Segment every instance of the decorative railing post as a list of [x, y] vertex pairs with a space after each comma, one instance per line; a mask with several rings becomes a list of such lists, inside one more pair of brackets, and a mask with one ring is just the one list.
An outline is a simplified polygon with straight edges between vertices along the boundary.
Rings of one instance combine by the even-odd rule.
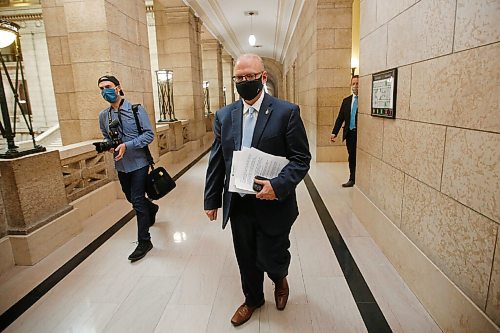
[[160, 110], [160, 120], [157, 122], [170, 122], [177, 121], [175, 115], [173, 93], [173, 70], [168, 70], [162, 69], [156, 71], [157, 78], [158, 94]]
[[209, 81], [203, 81], [203, 85], [202, 86], [203, 88], [204, 98], [205, 116], [207, 116], [212, 113], [210, 107], [209, 83]]

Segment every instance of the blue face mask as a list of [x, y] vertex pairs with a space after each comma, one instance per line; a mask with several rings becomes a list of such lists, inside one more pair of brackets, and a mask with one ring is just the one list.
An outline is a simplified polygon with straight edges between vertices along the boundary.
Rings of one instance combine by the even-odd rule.
[[101, 91], [101, 92], [102, 97], [108, 102], [110, 103], [114, 103], [117, 99], [117, 94], [115, 90], [115, 88], [106, 88]]

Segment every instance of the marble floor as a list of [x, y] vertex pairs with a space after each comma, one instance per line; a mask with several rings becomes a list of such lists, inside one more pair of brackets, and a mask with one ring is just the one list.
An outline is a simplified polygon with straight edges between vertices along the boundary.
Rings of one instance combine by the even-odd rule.
[[[134, 263], [128, 262], [127, 257], [135, 247], [136, 225], [135, 217], [65, 277], [7, 328], [5, 332], [245, 332], [374, 332], [366, 327], [337, 260], [306, 186], [302, 182], [297, 189], [300, 214], [291, 232], [291, 247], [292, 259], [289, 276], [290, 299], [284, 312], [275, 309], [272, 284], [266, 277], [265, 286], [266, 304], [254, 313], [250, 321], [235, 329], [229, 321], [235, 310], [243, 301], [238, 270], [234, 255], [229, 227], [225, 230], [221, 230], [220, 219], [210, 223], [203, 212], [203, 186], [207, 160], [206, 155], [177, 180], [177, 189], [159, 201], [161, 207], [157, 217], [157, 223], [150, 229], [154, 248], [144, 259]], [[393, 332], [442, 332], [438, 327], [375, 244], [351, 210], [351, 190], [339, 186], [347, 177], [347, 163], [313, 163], [309, 174], [389, 325]], [[83, 233], [33, 267], [16, 267], [0, 276], [0, 312], [2, 313], [89, 242], [130, 210], [129, 203], [118, 200], [88, 220]]]

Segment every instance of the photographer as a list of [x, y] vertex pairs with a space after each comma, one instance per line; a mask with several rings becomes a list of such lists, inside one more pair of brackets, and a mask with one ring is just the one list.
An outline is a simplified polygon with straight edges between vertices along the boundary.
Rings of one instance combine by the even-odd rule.
[[116, 77], [105, 75], [98, 79], [98, 86], [104, 99], [110, 103], [110, 107], [101, 111], [99, 115], [99, 122], [101, 131], [104, 137], [104, 142], [95, 143], [97, 152], [106, 151], [114, 153], [115, 166], [122, 189], [127, 199], [133, 206], [136, 213], [138, 232], [138, 246], [128, 258], [132, 262], [143, 258], [153, 247], [150, 237], [149, 227], [155, 223], [155, 216], [160, 207], [147, 199], [145, 195], [147, 174], [148, 175], [149, 162], [144, 148], [154, 140], [154, 134], [147, 113], [141, 105], [138, 106], [138, 120], [143, 133], [139, 133], [131, 102], [123, 98], [124, 94]]

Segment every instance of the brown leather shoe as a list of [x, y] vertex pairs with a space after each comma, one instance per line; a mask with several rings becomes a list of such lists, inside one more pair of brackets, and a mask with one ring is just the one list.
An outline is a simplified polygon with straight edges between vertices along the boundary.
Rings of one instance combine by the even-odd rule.
[[281, 311], [282, 309], [283, 311], [286, 306], [289, 294], [289, 288], [288, 283], [286, 277], [284, 277], [276, 283], [275, 284], [275, 289], [274, 294], [275, 298], [276, 308]]
[[255, 306], [249, 306], [245, 303], [240, 306], [235, 313], [231, 319], [231, 321], [232, 325], [237, 326], [241, 325], [249, 320], [256, 309], [262, 306], [265, 302], [264, 299], [259, 305]]

